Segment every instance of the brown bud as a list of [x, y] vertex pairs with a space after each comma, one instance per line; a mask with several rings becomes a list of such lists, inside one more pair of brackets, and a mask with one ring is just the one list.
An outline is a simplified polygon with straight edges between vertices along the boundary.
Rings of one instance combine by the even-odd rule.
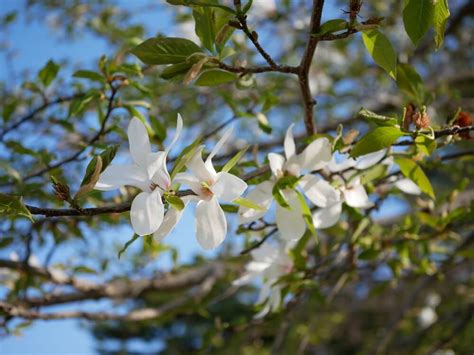
[[242, 27], [240, 23], [238, 21], [230, 20], [228, 23], [228, 25], [237, 29], [242, 29]]
[[252, 31], [252, 38], [255, 40], [253, 41], [258, 41], [258, 33], [256, 31]]
[[344, 145], [348, 145], [352, 144], [359, 134], [359, 131], [354, 129], [350, 129], [342, 138]]
[[405, 130], [409, 130], [410, 125], [413, 121], [416, 107], [411, 103], [409, 103], [406, 108], [405, 110], [405, 114], [403, 122], [403, 129]]
[[431, 120], [429, 116], [426, 112], [416, 112], [413, 116], [413, 120], [417, 129], [419, 130], [420, 129], [426, 128], [430, 126]]
[[[468, 127], [473, 125], [473, 121], [472, 116], [467, 112], [463, 111], [459, 113], [458, 117], [454, 123], [454, 124], [459, 126], [462, 127]], [[470, 132], [462, 132], [458, 134], [460, 135], [459, 136], [465, 139], [471, 139]]]
[[70, 198], [70, 191], [69, 187], [65, 184], [62, 183], [55, 180], [53, 180], [53, 188], [55, 193], [58, 198], [59, 199], [63, 201], [68, 201]]

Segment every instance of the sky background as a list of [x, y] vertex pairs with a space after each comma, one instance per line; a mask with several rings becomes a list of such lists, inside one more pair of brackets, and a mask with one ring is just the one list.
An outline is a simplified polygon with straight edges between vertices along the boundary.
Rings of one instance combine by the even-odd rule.
[[[66, 59], [83, 68], [93, 68], [100, 54], [108, 54], [108, 49], [105, 41], [85, 32], [73, 40], [64, 40], [59, 32], [54, 32], [47, 26], [46, 21], [28, 21], [22, 13], [25, 1], [21, 0], [0, 0], [0, 17], [14, 10], [19, 10], [19, 17], [16, 23], [8, 29], [7, 33], [0, 33], [0, 42], [7, 41], [18, 50], [13, 62], [13, 68], [15, 72], [29, 71], [33, 76], [50, 59], [57, 61]], [[17, 337], [0, 338], [0, 354], [22, 353], [27, 354], [75, 353], [80, 354], [93, 354], [96, 343], [86, 328], [78, 320], [65, 320], [63, 321], [38, 321], [23, 331], [22, 335]], [[172, 234], [166, 238], [166, 242], [179, 248], [181, 262], [188, 260], [197, 252], [202, 252], [193, 236], [194, 232], [193, 209], [188, 207], [181, 222]], [[158, 13], [142, 12], [136, 12], [132, 21], [145, 23], [153, 32], [162, 31], [170, 34], [176, 34], [177, 30], [173, 26], [171, 13], [172, 9], [168, 6], [168, 10], [163, 10]], [[105, 239], [123, 243], [133, 234], [131, 228], [127, 225], [117, 229], [101, 232], [100, 237]], [[0, 56], [0, 80], [9, 80], [12, 86], [22, 84], [5, 69], [9, 66], [4, 65], [5, 56]], [[137, 0], [129, 1], [116, 1], [125, 8], [140, 8], [150, 2], [146, 0]], [[171, 268], [171, 262], [168, 257], [157, 261], [149, 268]], [[392, 213], [396, 213], [403, 209], [397, 202], [389, 199], [386, 206], [390, 208]], [[59, 259], [74, 258], [74, 250], [66, 247], [58, 257]], [[100, 303], [83, 303], [81, 307], [89, 309], [97, 309], [105, 305]], [[61, 71], [60, 76], [67, 77], [67, 71]], [[204, 256], [213, 256], [212, 252], [203, 252]], [[142, 344], [136, 343], [136, 350], [140, 349]], [[324, 16], [329, 17], [332, 11], [328, 11]]]

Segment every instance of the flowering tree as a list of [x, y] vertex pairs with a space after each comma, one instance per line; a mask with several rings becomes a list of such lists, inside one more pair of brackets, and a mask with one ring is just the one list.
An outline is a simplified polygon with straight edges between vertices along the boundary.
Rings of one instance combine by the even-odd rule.
[[[0, 308], [4, 334], [10, 334], [37, 320], [86, 319], [97, 339], [119, 339], [126, 350], [129, 339], [159, 339], [162, 351], [180, 353], [205, 349], [220, 354], [241, 349], [251, 353], [348, 353], [420, 353], [452, 348], [460, 353], [472, 351], [472, 298], [468, 287], [472, 285], [472, 140], [472, 58], [468, 50], [473, 38], [463, 20], [474, 13], [472, 2], [424, 1], [311, 1], [170, 0], [149, 6], [163, 21], [163, 10], [173, 13], [182, 33], [164, 32], [146, 39], [145, 26], [133, 24], [133, 13], [109, 4], [86, 1], [74, 5], [32, 1], [28, 11], [53, 14], [57, 22], [86, 23], [85, 28], [108, 40], [114, 51], [100, 57], [94, 69], [81, 68], [64, 77], [55, 56], [19, 90], [6, 86], [2, 103], [0, 201], [2, 236], [0, 240], [3, 293]], [[215, 251], [183, 262], [178, 255], [186, 245], [171, 244], [184, 220], [194, 222], [194, 235], [186, 235], [184, 244], [195, 238], [202, 249]], [[173, 267], [165, 269], [155, 262], [171, 256]], [[107, 305], [90, 309], [85, 301], [105, 300]], [[2, 21], [6, 29], [15, 19], [10, 13]], [[66, 310], [53, 310], [56, 305], [66, 306]]]

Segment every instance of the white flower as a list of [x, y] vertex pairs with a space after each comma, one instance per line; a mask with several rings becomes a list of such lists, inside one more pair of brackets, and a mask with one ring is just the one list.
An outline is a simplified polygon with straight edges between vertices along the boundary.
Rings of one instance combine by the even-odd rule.
[[393, 185], [403, 192], [409, 194], [416, 195], [420, 195], [422, 192], [420, 188], [410, 179], [406, 178], [398, 180]]
[[148, 135], [146, 128], [142, 122], [136, 118], [132, 118], [128, 128], [128, 135], [130, 154], [134, 164], [126, 165], [112, 165], [108, 167], [102, 173], [94, 189], [105, 191], [117, 189], [123, 186], [133, 186], [143, 190], [134, 199], [131, 206], [130, 214], [132, 226], [136, 234], [141, 236], [150, 234], [156, 231], [160, 226], [163, 220], [164, 214], [164, 206], [162, 200], [162, 193], [171, 187], [171, 179], [166, 166], [166, 161], [168, 153], [171, 148], [176, 142], [182, 129], [182, 118], [178, 113], [176, 133], [171, 143], [165, 151], [152, 152]]
[[[284, 145], [285, 156], [271, 152], [268, 157], [273, 176], [273, 180], [263, 182], [248, 194], [247, 198], [253, 201], [262, 207], [263, 211], [241, 207], [239, 211], [240, 215], [240, 223], [246, 223], [254, 221], [262, 217], [268, 210], [273, 200], [272, 190], [276, 181], [286, 175], [298, 177], [303, 173], [320, 170], [327, 165], [331, 158], [331, 144], [327, 138], [320, 138], [315, 140], [306, 147], [302, 153], [296, 155], [296, 148], [292, 132], [293, 124], [287, 130]], [[288, 240], [297, 240], [304, 234], [306, 227], [301, 208], [296, 192], [290, 189], [286, 189], [282, 192], [291, 209], [284, 208], [277, 203], [276, 210], [276, 223], [283, 239]], [[298, 184], [310, 201], [319, 206], [324, 207], [338, 200], [339, 194], [329, 183], [320, 177], [309, 174], [304, 174], [299, 181]]]
[[[196, 208], [196, 236], [199, 243], [204, 249], [213, 249], [223, 242], [227, 233], [227, 224], [224, 213], [218, 201], [220, 199], [227, 202], [231, 202], [240, 197], [247, 188], [247, 184], [241, 179], [227, 172], [221, 172], [217, 173], [212, 163], [212, 159], [220, 150], [225, 142], [231, 134], [231, 130], [228, 130], [216, 145], [204, 163], [202, 156], [202, 152], [203, 146], [199, 147], [193, 156], [185, 165], [191, 170], [191, 173], [180, 173], [176, 175], [175, 181], [189, 186], [198, 197], [198, 202]], [[170, 217], [169, 224], [170, 226], [179, 221], [180, 215], [176, 212]], [[197, 198], [190, 197], [185, 203]]]
[[355, 178], [347, 184], [340, 187], [339, 190], [341, 193], [338, 200], [323, 207], [318, 209], [313, 215], [313, 223], [315, 228], [323, 229], [328, 228], [336, 224], [340, 218], [342, 211], [342, 205], [344, 201], [349, 206], [356, 208], [369, 208], [373, 206], [373, 204], [369, 199], [366, 190], [360, 182], [360, 178]]
[[262, 277], [263, 283], [258, 299], [257, 304], [262, 304], [267, 301], [266, 305], [254, 318], [262, 318], [271, 311], [275, 311], [279, 308], [281, 301], [281, 285], [275, 283], [281, 277], [292, 271], [293, 263], [288, 254], [288, 249], [292, 244], [283, 244], [276, 246], [266, 243], [258, 248], [251, 251], [252, 260], [245, 267], [246, 271], [244, 275], [233, 282], [233, 285], [238, 286], [251, 283], [257, 279]]

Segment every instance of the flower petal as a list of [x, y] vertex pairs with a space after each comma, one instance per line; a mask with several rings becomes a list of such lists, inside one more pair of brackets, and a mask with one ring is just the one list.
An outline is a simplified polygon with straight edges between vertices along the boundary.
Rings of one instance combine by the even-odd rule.
[[280, 233], [282, 239], [287, 240], [296, 240], [302, 237], [306, 230], [306, 225], [302, 213], [300, 203], [295, 192], [290, 190], [286, 190], [282, 192], [290, 205], [291, 211], [277, 204], [276, 211], [276, 223]]
[[172, 140], [166, 149], [167, 154], [172, 148], [177, 141], [181, 133], [183, 126], [183, 121], [181, 116], [178, 112], [177, 119], [177, 125], [176, 129], [175, 134]]
[[211, 190], [215, 195], [218, 198], [222, 199], [223, 201], [230, 202], [240, 197], [247, 188], [247, 184], [243, 180], [238, 177], [227, 172], [218, 172], [217, 177], [215, 184], [211, 186]]
[[160, 187], [165, 190], [168, 190], [171, 186], [171, 179], [168, 171], [166, 166], [167, 152], [158, 152], [149, 154], [148, 159], [148, 169], [149, 175], [151, 172], [151, 180]]
[[318, 138], [309, 144], [305, 149], [298, 157], [300, 161], [300, 165], [302, 170], [310, 171], [314, 171], [319, 170], [326, 166], [330, 162], [332, 154], [331, 153], [331, 144], [327, 138]]
[[[163, 240], [167, 235], [171, 233], [180, 220], [184, 212], [185, 208], [178, 210], [170, 206], [168, 210], [164, 216], [163, 221], [159, 228], [154, 232], [153, 236], [159, 242]], [[186, 207], [191, 200], [192, 200], [192, 196], [186, 196], [181, 198], [182, 199]]]
[[363, 170], [368, 168], [376, 164], [382, 160], [384, 158], [386, 153], [386, 149], [383, 149], [378, 151], [361, 156], [356, 159], [356, 161], [355, 168], [359, 170]]
[[199, 181], [204, 182], [210, 183], [210, 182], [214, 181], [215, 177], [216, 177], [216, 173], [211, 164], [212, 169], [211, 171], [204, 162], [202, 158], [202, 153], [203, 147], [199, 147], [196, 151], [194, 155], [187, 161], [186, 165], [199, 180]]
[[138, 118], [134, 117], [131, 121], [128, 127], [128, 136], [130, 153], [134, 162], [142, 168], [146, 168], [147, 161], [146, 160], [148, 155], [151, 151], [150, 143], [147, 130], [144, 125]]
[[196, 176], [193, 175], [188, 173], [177, 173], [173, 181], [175, 182], [173, 183], [183, 184], [189, 187], [193, 190], [193, 192], [199, 195], [203, 194], [202, 193], [202, 187], [201, 183]]
[[224, 241], [227, 231], [227, 224], [224, 213], [218, 202], [217, 198], [214, 197], [208, 201], [204, 200], [199, 201], [196, 208], [196, 236], [199, 243], [205, 250], [213, 249], [220, 245]]
[[296, 154], [296, 148], [293, 136], [293, 132], [292, 132], [294, 125], [295, 124], [291, 124], [288, 128], [286, 134], [284, 142], [284, 148], [286, 159], [289, 159]]
[[328, 165], [328, 169], [332, 172], [338, 172], [351, 168], [355, 166], [356, 162], [353, 158], [349, 158], [347, 154], [343, 154], [342, 156], [342, 160], [338, 161], [336, 161], [336, 156], [333, 156], [331, 160]]
[[242, 206], [239, 207], [239, 224], [249, 223], [250, 222], [255, 221], [264, 216], [267, 212], [273, 200], [272, 191], [274, 183], [270, 181], [264, 181], [256, 186], [254, 189], [247, 194], [246, 198], [254, 202], [260, 206], [265, 210], [263, 211], [257, 210], [249, 208]]
[[420, 189], [411, 179], [406, 178], [396, 181], [394, 185], [396, 187], [403, 192], [409, 194], [416, 195], [420, 195], [422, 191]]
[[211, 161], [214, 156], [220, 151], [225, 143], [229, 138], [231, 135], [233, 130], [233, 126], [226, 131], [224, 133], [220, 140], [218, 141], [207, 158], [206, 161], [206, 163]]
[[269, 152], [268, 157], [270, 168], [272, 172], [275, 177], [279, 177], [283, 172], [283, 166], [285, 162], [285, 158], [281, 155], [276, 153], [270, 153]]
[[316, 229], [323, 229], [328, 228], [334, 225], [339, 221], [342, 211], [342, 202], [338, 202], [325, 208], [318, 209], [313, 215], [313, 223]]
[[300, 180], [298, 184], [303, 190], [305, 194], [311, 202], [315, 205], [319, 207], [326, 207], [335, 203], [340, 200], [340, 192], [333, 187], [325, 180], [318, 176], [310, 175], [308, 174], [303, 176]]
[[136, 234], [142, 236], [154, 233], [160, 226], [164, 217], [164, 208], [158, 188], [151, 193], [143, 192], [137, 195], [132, 202], [130, 214], [132, 226]]
[[355, 179], [357, 180], [353, 185], [342, 190], [346, 204], [352, 207], [357, 208], [369, 208], [373, 206], [373, 203], [369, 199], [366, 191], [364, 187], [360, 184], [359, 179]]
[[144, 191], [150, 191], [150, 182], [146, 173], [136, 165], [110, 165], [102, 172], [94, 188], [97, 190], [108, 191], [117, 189], [123, 186], [132, 186], [137, 187]]

